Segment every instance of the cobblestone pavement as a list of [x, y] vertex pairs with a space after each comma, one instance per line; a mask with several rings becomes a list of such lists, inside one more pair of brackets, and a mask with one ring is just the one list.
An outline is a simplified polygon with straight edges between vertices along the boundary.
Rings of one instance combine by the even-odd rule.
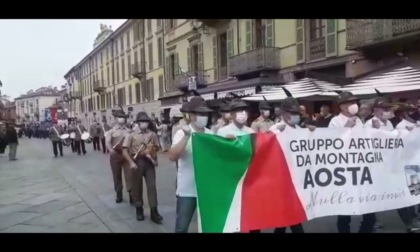
[[[152, 232], [173, 232], [175, 223], [175, 165], [169, 162], [165, 154], [161, 154], [159, 158], [160, 165], [157, 169], [157, 179], [159, 210], [164, 219], [163, 225], [156, 225], [149, 220], [149, 208], [145, 205], [146, 220], [141, 222], [136, 221], [134, 208], [128, 204], [128, 195], [124, 194], [124, 202], [116, 205], [111, 172], [109, 165], [109, 157], [101, 152], [94, 152], [91, 144], [87, 145], [87, 156], [78, 156], [71, 152], [70, 148], [64, 148], [64, 157], [54, 158], [50, 141], [37, 139], [22, 139], [18, 148], [18, 160], [13, 162], [9, 161], [6, 154], [0, 156], [0, 232], [76, 232], [81, 233], [98, 232], [102, 233], [127, 232], [147, 233]], [[404, 228], [395, 210], [378, 214], [378, 220], [386, 227], [378, 232], [404, 232]], [[335, 222], [337, 218], [331, 217], [317, 219], [304, 224], [306, 232], [336, 232]], [[195, 218], [190, 227], [190, 232], [197, 232], [197, 223]], [[360, 217], [354, 217], [353, 228], [356, 233]], [[146, 204], [148, 197], [144, 197]]]

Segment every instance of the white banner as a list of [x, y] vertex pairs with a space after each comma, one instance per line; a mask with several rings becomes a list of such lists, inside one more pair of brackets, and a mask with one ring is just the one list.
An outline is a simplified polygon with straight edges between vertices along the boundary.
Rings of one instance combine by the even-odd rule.
[[294, 185], [302, 204], [305, 209], [308, 220], [318, 217], [333, 215], [356, 215], [405, 207], [420, 203], [420, 127], [411, 131], [405, 130], [386, 131], [374, 129], [323, 129], [319, 128], [312, 132], [303, 129], [295, 133], [290, 131], [286, 134], [281, 133], [276, 137], [280, 143], [287, 161]]

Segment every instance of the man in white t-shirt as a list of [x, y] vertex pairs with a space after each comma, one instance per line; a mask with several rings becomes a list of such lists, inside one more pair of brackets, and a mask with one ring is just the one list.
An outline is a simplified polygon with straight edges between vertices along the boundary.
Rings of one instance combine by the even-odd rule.
[[[363, 128], [364, 126], [361, 120], [356, 116], [359, 110], [358, 102], [358, 98], [354, 96], [351, 92], [343, 92], [338, 96], [337, 102], [341, 110], [340, 114], [331, 119], [329, 126], [329, 128]], [[375, 213], [363, 215], [363, 219], [358, 233], [374, 233], [374, 226], [376, 222], [376, 217]], [[351, 216], [338, 216], [337, 221], [337, 227], [339, 233], [350, 233]]]
[[176, 195], [177, 197], [176, 210], [176, 216], [175, 233], [187, 233], [191, 221], [197, 206], [197, 196], [194, 171], [192, 150], [191, 135], [194, 132], [200, 132], [208, 134], [213, 134], [213, 132], [206, 128], [208, 121], [209, 115], [212, 111], [207, 106], [205, 100], [201, 97], [196, 96], [191, 99], [188, 105], [189, 109], [189, 116], [191, 121], [189, 125], [185, 125], [175, 133], [171, 149], [169, 151], [169, 159], [172, 161], [178, 162]]

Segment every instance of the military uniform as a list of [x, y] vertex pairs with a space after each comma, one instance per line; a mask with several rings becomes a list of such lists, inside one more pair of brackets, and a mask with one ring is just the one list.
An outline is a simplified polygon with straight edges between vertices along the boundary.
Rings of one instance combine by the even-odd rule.
[[105, 137], [105, 133], [111, 129], [111, 128], [105, 121], [99, 126], [99, 132], [98, 136], [100, 140], [102, 145], [102, 149], [104, 154], [109, 152], [106, 147]]
[[93, 125], [90, 126], [90, 132], [89, 130], [90, 135], [93, 139], [93, 146], [94, 150], [98, 150], [98, 151], [102, 150], [100, 148], [99, 134], [100, 136], [100, 127], [96, 121], [94, 121]]
[[[59, 151], [60, 152], [60, 156], [63, 156], [63, 143], [60, 137], [64, 132], [62, 128], [63, 127], [58, 127], [55, 125], [51, 127], [49, 131], [50, 140], [52, 141], [53, 149], [53, 153], [56, 158], [58, 155], [58, 151]], [[57, 146], [58, 148], [59, 149], [57, 151]]]
[[[125, 179], [127, 192], [129, 193], [130, 199], [130, 203], [132, 203], [132, 199], [130, 194], [132, 187], [131, 172], [122, 154], [122, 146], [124, 138], [128, 135], [130, 131], [125, 125], [123, 126], [116, 125], [111, 129], [105, 133], [106, 144], [108, 149], [111, 153], [110, 158], [110, 164], [113, 176], [114, 185], [114, 189], [116, 193], [116, 203], [121, 203], [123, 199], [123, 196], [122, 192], [123, 188], [122, 177], [123, 169], [124, 171], [124, 177]], [[126, 118], [125, 112], [121, 110], [115, 112], [114, 116], [118, 118]]]
[[[255, 132], [262, 132], [264, 133], [269, 131], [270, 127], [274, 125], [274, 122], [270, 119], [267, 117], [268, 118], [264, 118], [262, 115], [252, 122], [251, 127]], [[259, 103], [259, 108], [262, 114], [263, 110], [264, 111], [270, 110], [271, 108], [267, 102], [265, 101], [263, 101]]]
[[[136, 210], [136, 214], [137, 220], [141, 221], [144, 220], [143, 205], [143, 176], [145, 179], [149, 204], [151, 211], [150, 216], [152, 221], [158, 224], [160, 224], [163, 219], [158, 212], [157, 207], [157, 197], [155, 164], [157, 163], [157, 156], [145, 154], [145, 151], [156, 153], [158, 150], [159, 142], [156, 133], [148, 129], [141, 129], [140, 126], [138, 130], [134, 131], [125, 138], [123, 144], [124, 152], [126, 153], [125, 157], [129, 163], [131, 158], [133, 158], [137, 168], [131, 170], [132, 180], [133, 184], [132, 189], [132, 197]], [[145, 112], [139, 112], [136, 119], [137, 123], [150, 123], [151, 121]], [[139, 151], [144, 148], [146, 148], [140, 152]]]

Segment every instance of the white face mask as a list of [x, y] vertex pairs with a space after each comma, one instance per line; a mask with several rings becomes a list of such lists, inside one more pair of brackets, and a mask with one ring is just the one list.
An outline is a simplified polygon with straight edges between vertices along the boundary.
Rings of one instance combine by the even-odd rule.
[[264, 110], [263, 109], [262, 114], [264, 117], [269, 117], [270, 115], [270, 111], [268, 110]]
[[146, 122], [140, 122], [139, 127], [139, 128], [143, 130], [148, 128], [148, 123]]
[[289, 124], [290, 123], [292, 125], [298, 125], [300, 121], [300, 115], [291, 115], [290, 120]]
[[357, 114], [359, 110], [359, 108], [357, 104], [353, 104], [348, 107], [348, 112], [353, 116]]
[[125, 122], [125, 118], [117, 118], [117, 122], [120, 124], [126, 123]]
[[383, 116], [382, 114], [383, 119], [388, 120], [394, 118], [395, 115], [394, 114], [392, 111], [387, 111], [383, 112]]
[[197, 116], [195, 123], [196, 126], [201, 129], [205, 128], [208, 122], [208, 117], [206, 116]]
[[240, 124], [244, 125], [247, 122], [248, 116], [246, 111], [239, 111], [241, 112], [236, 112], [235, 120]]

